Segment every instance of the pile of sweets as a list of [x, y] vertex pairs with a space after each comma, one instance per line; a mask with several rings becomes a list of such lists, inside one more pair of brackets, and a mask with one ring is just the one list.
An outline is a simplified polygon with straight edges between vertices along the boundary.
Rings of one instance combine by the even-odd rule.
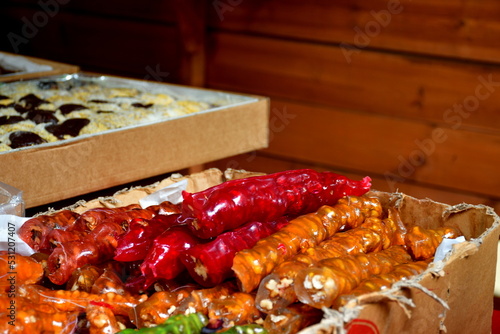
[[166, 93], [160, 93], [138, 88], [113, 86], [97, 80], [74, 78], [66, 81], [58, 80], [33, 80], [0, 85], [0, 152], [35, 145], [63, 140], [82, 135], [93, 134], [134, 125], [149, 123], [189, 114], [218, 106], [202, 101], [198, 101], [193, 98], [181, 99]]
[[[97, 207], [79, 213], [63, 210], [34, 217], [26, 221], [18, 231], [19, 237], [36, 252], [30, 256], [16, 255], [16, 327], [0, 322], [0, 332], [19, 333], [169, 333], [247, 333], [294, 334], [322, 320], [325, 308], [338, 309], [361, 294], [387, 289], [395, 282], [420, 274], [427, 268], [443, 238], [455, 238], [462, 233], [450, 225], [429, 229], [403, 222], [396, 208], [383, 206], [377, 197], [367, 194], [371, 186], [369, 176], [358, 181], [333, 173], [302, 169], [231, 180], [195, 193], [184, 191], [182, 203], [176, 204], [167, 201], [144, 208], [137, 203], [113, 208]], [[0, 277], [8, 273], [9, 253], [0, 251]], [[0, 300], [6, 300], [10, 282], [5, 280]], [[10, 311], [4, 306], [3, 317]]]

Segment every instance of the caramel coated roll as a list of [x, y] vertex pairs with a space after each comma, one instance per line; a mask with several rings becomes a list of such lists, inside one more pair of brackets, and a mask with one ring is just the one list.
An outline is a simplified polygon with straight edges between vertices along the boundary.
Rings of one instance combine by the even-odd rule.
[[299, 301], [316, 308], [328, 307], [332, 305], [337, 296], [349, 292], [358, 286], [360, 282], [372, 275], [390, 272], [396, 265], [412, 261], [411, 257], [402, 246], [394, 246], [385, 250], [373, 253], [322, 260], [316, 265], [303, 270], [298, 273], [295, 282], [294, 288]]
[[323, 312], [320, 310], [301, 303], [297, 303], [288, 306], [288, 307], [280, 309], [272, 313], [267, 315], [262, 326], [270, 333], [293, 334], [298, 332], [302, 329], [319, 322], [323, 317]]
[[413, 256], [414, 260], [424, 260], [434, 256], [437, 248], [444, 238], [456, 238], [462, 234], [454, 227], [443, 227], [435, 229], [426, 229], [419, 226], [413, 226], [408, 232], [405, 237], [405, 243], [409, 253]]
[[77, 328], [78, 312], [47, 312], [41, 311], [35, 308], [26, 307], [24, 304], [22, 308], [20, 304], [16, 305], [15, 322], [14, 320], [9, 324], [9, 319], [7, 316], [4, 321], [0, 322], [0, 333], [19, 334], [45, 333], [60, 334], [68, 334], [75, 333]]
[[28, 256], [24, 256], [16, 253], [9, 253], [6, 251], [0, 251], [0, 289], [5, 289], [9, 291], [18, 285], [23, 284], [34, 284], [38, 282], [43, 278], [44, 272], [43, 265], [34, 259]]
[[241, 292], [235, 292], [227, 296], [226, 296], [212, 300], [208, 309], [208, 317], [211, 322], [222, 321], [222, 328], [229, 328], [235, 325], [241, 325], [250, 324], [260, 319], [262, 320], [260, 311], [255, 307], [255, 296], [252, 294]]
[[261, 280], [266, 276], [279, 264], [291, 258], [300, 251], [317, 245], [332, 236], [339, 231], [359, 227], [367, 217], [379, 217], [382, 213], [382, 208], [377, 198], [351, 196], [343, 198], [334, 206], [323, 206], [317, 212], [298, 217], [277, 232], [263, 239], [259, 240], [254, 247], [237, 253], [233, 261], [233, 270], [238, 280], [241, 290], [249, 293], [259, 286]]
[[53, 290], [37, 285], [24, 285], [19, 288], [20, 296], [26, 298], [32, 302], [38, 304], [45, 304], [50, 306], [60, 312], [71, 312], [76, 311], [83, 312], [91, 302], [97, 305], [105, 305], [110, 307], [115, 315], [119, 315], [129, 316], [135, 307], [137, 305], [147, 299], [147, 295], [129, 296], [124, 296], [111, 292], [104, 294], [94, 294], [81, 291]]
[[347, 231], [335, 234], [332, 238], [324, 241], [316, 247], [306, 249], [289, 260], [281, 263], [268, 275], [261, 281], [256, 296], [256, 303], [258, 308], [262, 311], [267, 313], [272, 312], [289, 305], [297, 300], [294, 288], [295, 278], [300, 271], [316, 264], [320, 261], [327, 259], [362, 253], [374, 252], [391, 247], [397, 228], [393, 221], [389, 218], [383, 220], [373, 217], [368, 217], [361, 226]]
[[101, 305], [98, 303], [90, 303], [86, 310], [86, 317], [88, 321], [89, 325], [89, 334], [116, 333], [124, 329], [124, 325], [122, 328], [120, 325], [112, 311], [111, 308], [106, 305]]
[[164, 323], [174, 312], [185, 298], [189, 297], [192, 289], [188, 288], [184, 288], [176, 291], [159, 291], [154, 293], [145, 301], [137, 305], [134, 312], [135, 316], [130, 316], [131, 321], [139, 328], [146, 327], [152, 327]]
[[390, 288], [396, 282], [407, 279], [420, 274], [426, 270], [432, 259], [428, 259], [426, 260], [406, 263], [395, 266], [391, 272], [373, 276], [363, 281], [354, 289], [349, 292], [338, 297], [333, 306], [337, 308], [342, 306], [354, 298], [364, 294], [380, 291]]

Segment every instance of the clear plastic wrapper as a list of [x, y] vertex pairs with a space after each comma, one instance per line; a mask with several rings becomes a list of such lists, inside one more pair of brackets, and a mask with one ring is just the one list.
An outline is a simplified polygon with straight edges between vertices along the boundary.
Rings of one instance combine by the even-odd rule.
[[20, 216], [24, 216], [25, 210], [25, 204], [23, 199], [23, 195], [22, 191], [14, 187], [1, 182], [0, 183], [0, 215], [8, 214]]

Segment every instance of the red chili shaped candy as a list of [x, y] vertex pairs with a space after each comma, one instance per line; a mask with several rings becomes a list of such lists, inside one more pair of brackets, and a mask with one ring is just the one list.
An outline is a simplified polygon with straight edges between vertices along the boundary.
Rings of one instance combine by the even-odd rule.
[[48, 269], [50, 273], [48, 277], [52, 282], [59, 285], [66, 283], [76, 269], [88, 264], [98, 264], [113, 257], [116, 245], [116, 237], [124, 231], [121, 226], [112, 222], [107, 222], [99, 225], [91, 232], [83, 238], [78, 240], [74, 240], [59, 244], [50, 255], [48, 259]]
[[253, 221], [271, 221], [286, 215], [296, 216], [315, 211], [324, 205], [334, 205], [340, 198], [350, 195], [360, 196], [366, 193], [371, 188], [371, 179], [366, 177], [359, 181], [351, 180], [344, 176], [329, 172], [319, 172], [308, 169], [287, 171], [266, 175], [228, 181], [200, 192], [194, 193], [183, 192], [182, 212], [184, 216], [195, 218], [189, 225], [194, 234], [200, 238], [209, 238], [214, 237], [225, 231], [234, 229], [245, 223]]
[[289, 223], [289, 217], [281, 217], [275, 221], [266, 223], [258, 222], [254, 222], [248, 223], [232, 231], [223, 233], [214, 240], [207, 243], [195, 245], [184, 252], [181, 256], [184, 265], [194, 280], [201, 285], [207, 287], [212, 287], [221, 283], [226, 279], [234, 275], [232, 270], [233, 260], [236, 252], [253, 247], [257, 241], [268, 236]]
[[132, 261], [143, 260], [146, 256], [155, 238], [159, 236], [163, 232], [172, 226], [180, 224], [179, 220], [180, 214], [173, 214], [169, 215], [158, 215], [151, 219], [145, 219], [139, 218], [132, 220], [129, 224], [128, 230], [117, 238], [118, 243], [114, 260], [121, 261]]
[[141, 271], [146, 277], [146, 282], [145, 287], [150, 285], [155, 281], [160, 278], [169, 280], [174, 278], [185, 269], [180, 257], [181, 253], [199, 243], [201, 241], [194, 236], [186, 226], [174, 226], [165, 231], [155, 239], [152, 247], [141, 265]]

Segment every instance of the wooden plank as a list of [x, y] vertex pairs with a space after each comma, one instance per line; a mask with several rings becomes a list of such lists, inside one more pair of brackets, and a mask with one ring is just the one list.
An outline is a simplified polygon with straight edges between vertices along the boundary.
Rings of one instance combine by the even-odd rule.
[[[313, 164], [294, 160], [290, 160], [260, 151], [240, 155], [216, 161], [206, 165], [207, 168], [212, 167], [218, 168], [224, 170], [228, 168], [241, 169], [266, 173], [272, 173], [281, 171], [294, 169], [309, 168], [320, 171], [329, 170], [357, 180], [367, 175], [354, 172], [321, 165]], [[461, 192], [431, 187], [427, 187], [417, 183], [410, 183], [398, 184], [398, 191], [417, 198], [428, 198], [443, 203], [454, 205], [462, 203], [475, 204], [481, 204], [493, 207], [498, 212], [500, 212], [500, 198], [489, 198], [465, 192]], [[384, 178], [376, 176], [369, 175], [372, 179], [372, 189], [389, 192], [393, 192], [388, 185]]]
[[243, 91], [323, 105], [437, 123], [444, 127], [461, 128], [477, 128], [498, 133], [500, 129], [500, 95], [498, 91], [500, 84], [500, 68], [493, 66], [479, 66], [448, 61], [376, 52], [362, 51], [352, 63], [348, 64], [340, 48], [336, 46], [315, 44], [225, 33], [215, 33], [211, 35], [210, 53], [207, 65], [208, 72], [207, 81], [210, 87]]
[[423, 123], [385, 117], [374, 114], [347, 111], [307, 105], [273, 98], [271, 108], [269, 148], [262, 152], [288, 160], [293, 160], [328, 166], [335, 169], [357, 171], [361, 174], [375, 175], [386, 180], [387, 185], [393, 192], [408, 182], [419, 183], [428, 187], [438, 187], [471, 193], [484, 197], [499, 197], [500, 179], [497, 167], [500, 163], [500, 137], [496, 135], [444, 128]]
[[205, 84], [205, 57], [206, 59], [205, 48], [206, 8], [204, 3], [200, 5], [198, 0], [172, 0], [175, 9], [176, 19], [179, 28], [182, 51], [180, 68], [181, 78], [180, 83], [187, 85], [203, 87]]
[[[367, 1], [357, 0], [342, 0], [338, 1], [322, 0], [305, 1], [297, 0], [270, 0], [265, 2], [259, 1], [239, 1], [233, 5], [228, 1], [213, 1], [209, 17], [211, 27], [231, 31], [287, 38], [339, 44], [344, 43], [347, 53], [350, 45], [353, 50], [379, 48], [395, 51], [399, 51], [498, 63], [500, 59], [500, 52], [497, 41], [500, 34], [500, 22], [498, 18], [500, 11], [500, 2], [493, 0], [476, 1], [472, 0], [459, 1], [455, 0], [436, 1], [426, 0], [418, 1], [404, 0], [400, 1], [382, 0]], [[355, 53], [352, 60], [356, 59]]]

